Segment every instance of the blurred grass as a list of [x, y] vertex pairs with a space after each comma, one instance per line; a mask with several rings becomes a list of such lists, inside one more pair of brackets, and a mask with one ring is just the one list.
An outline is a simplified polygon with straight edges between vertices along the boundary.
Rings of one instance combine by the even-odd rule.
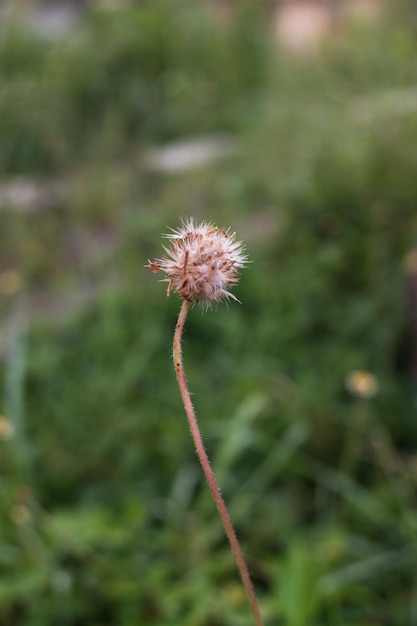
[[[34, 321], [4, 342], [1, 376], [4, 418], [15, 427], [1, 443], [0, 621], [6, 625], [87, 624], [217, 626], [252, 623], [222, 529], [195, 458], [170, 362], [171, 340], [178, 307], [176, 299], [165, 300], [164, 287], [141, 267], [161, 251], [160, 233], [190, 214], [236, 229], [253, 262], [245, 271], [236, 292], [243, 305], [190, 315], [184, 345], [185, 361], [207, 447], [253, 574], [267, 623], [289, 626], [413, 625], [417, 614], [415, 489], [416, 485], [416, 390], [406, 345], [405, 257], [414, 245], [417, 225], [415, 179], [417, 135], [415, 14], [403, 3], [374, 24], [347, 24], [310, 62], [296, 60], [273, 44], [266, 14], [249, 3], [236, 7], [233, 20], [220, 21], [207, 7], [159, 1], [113, 12], [91, 10], [77, 30], [59, 39], [43, 41], [18, 25], [1, 27], [0, 156], [3, 185], [27, 175], [44, 187], [59, 182], [63, 190], [36, 210], [20, 212], [4, 205], [0, 213], [1, 273], [13, 269], [24, 283], [15, 293], [2, 287], [2, 335], [10, 333], [9, 317], [31, 312]], [[236, 155], [197, 170], [169, 176], [145, 170], [143, 156], [148, 145], [210, 133], [229, 132], [237, 143]], [[379, 393], [371, 399], [350, 397], [345, 388], [345, 377], [355, 369], [370, 370], [378, 379]], [[80, 307], [80, 292], [89, 304]]]

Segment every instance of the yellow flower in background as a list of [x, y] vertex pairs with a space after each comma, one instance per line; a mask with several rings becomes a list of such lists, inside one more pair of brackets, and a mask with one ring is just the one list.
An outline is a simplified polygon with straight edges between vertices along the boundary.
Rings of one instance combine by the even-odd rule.
[[14, 428], [10, 421], [7, 420], [4, 416], [0, 415], [0, 440], [6, 440], [11, 438], [14, 434]]
[[23, 282], [21, 275], [18, 271], [13, 269], [3, 271], [0, 275], [0, 291], [5, 295], [11, 296], [18, 292], [21, 289]]
[[353, 396], [365, 399], [369, 399], [376, 395], [379, 389], [379, 385], [376, 376], [369, 371], [365, 370], [354, 370], [347, 376], [345, 384], [348, 391]]

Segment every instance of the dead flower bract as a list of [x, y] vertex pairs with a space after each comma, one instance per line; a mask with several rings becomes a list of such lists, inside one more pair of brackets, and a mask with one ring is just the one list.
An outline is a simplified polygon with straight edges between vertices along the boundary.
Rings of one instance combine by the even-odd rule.
[[228, 289], [237, 283], [239, 278], [239, 269], [248, 262], [241, 242], [235, 240], [236, 233], [220, 229], [210, 223], [203, 222], [199, 225], [195, 224], [193, 217], [183, 221], [180, 228], [165, 236], [170, 240], [170, 245], [164, 249], [167, 255], [145, 265], [154, 272], [163, 271], [167, 275], [164, 280], [168, 282], [167, 297], [173, 291], [177, 292], [183, 299], [191, 303], [202, 303], [208, 305], [212, 302], [217, 302], [225, 298], [237, 299]]

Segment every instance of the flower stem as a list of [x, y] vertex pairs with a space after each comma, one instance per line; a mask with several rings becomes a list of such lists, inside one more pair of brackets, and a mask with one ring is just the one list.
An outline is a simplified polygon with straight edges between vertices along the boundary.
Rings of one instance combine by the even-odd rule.
[[191, 400], [182, 360], [181, 340], [190, 302], [183, 300], [174, 335], [173, 350], [173, 357], [176, 374], [185, 410], [198, 456], [210, 489], [220, 515], [236, 561], [253, 614], [257, 626], [263, 626], [263, 622], [255, 593], [245, 561], [226, 506], [223, 499], [205, 450], [194, 409]]

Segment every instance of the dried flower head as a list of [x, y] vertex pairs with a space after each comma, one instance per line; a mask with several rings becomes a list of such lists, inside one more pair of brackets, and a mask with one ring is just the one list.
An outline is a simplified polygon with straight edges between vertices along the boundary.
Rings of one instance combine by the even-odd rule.
[[167, 255], [145, 266], [154, 272], [163, 271], [167, 275], [164, 280], [168, 282], [167, 297], [174, 290], [185, 300], [192, 303], [201, 303], [209, 305], [213, 301], [217, 302], [225, 298], [237, 299], [228, 289], [238, 282], [239, 269], [247, 263], [247, 258], [244, 252], [243, 244], [235, 240], [236, 233], [219, 229], [212, 224], [203, 222], [199, 225], [195, 224], [193, 217], [183, 221], [180, 228], [165, 236], [171, 241], [169, 247], [163, 247]]

